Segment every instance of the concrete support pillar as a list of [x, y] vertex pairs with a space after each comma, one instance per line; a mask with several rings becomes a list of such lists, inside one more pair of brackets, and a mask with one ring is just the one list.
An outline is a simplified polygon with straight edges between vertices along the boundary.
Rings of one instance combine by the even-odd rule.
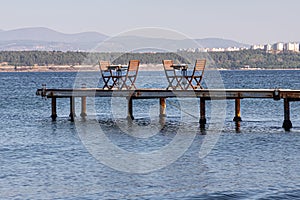
[[289, 103], [289, 99], [285, 98], [284, 99], [284, 121], [282, 127], [283, 128], [288, 131], [289, 130], [292, 128], [292, 123], [290, 119], [290, 112]]
[[235, 99], [235, 118], [234, 116], [233, 121], [237, 122], [242, 121], [241, 117], [240, 104], [240, 99]]
[[52, 112], [51, 117], [53, 121], [55, 121], [57, 117], [56, 102], [56, 98], [54, 97], [53, 96], [51, 104]]
[[205, 100], [204, 98], [200, 98], [200, 121], [199, 119], [200, 126], [201, 128], [205, 128], [206, 121], [205, 112]]

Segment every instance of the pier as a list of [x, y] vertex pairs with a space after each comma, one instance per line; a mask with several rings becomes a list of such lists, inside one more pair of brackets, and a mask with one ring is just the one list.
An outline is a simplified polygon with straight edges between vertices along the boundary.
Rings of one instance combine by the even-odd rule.
[[206, 123], [206, 109], [205, 102], [208, 101], [229, 99], [235, 101], [235, 110], [233, 118], [233, 121], [238, 122], [242, 121], [241, 111], [241, 100], [250, 98], [255, 99], [268, 99], [277, 101], [283, 99], [284, 114], [284, 118], [282, 127], [286, 130], [290, 130], [292, 127], [292, 123], [290, 117], [290, 101], [300, 101], [300, 90], [280, 89], [212, 89], [190, 90], [177, 90], [155, 89], [154, 88], [148, 89], [124, 90], [110, 90], [95, 88], [86, 88], [54, 89], [47, 89], [44, 85], [43, 88], [37, 90], [36, 95], [51, 99], [51, 109], [52, 107], [51, 115], [52, 119], [56, 121], [57, 115], [56, 107], [58, 98], [66, 98], [70, 99], [70, 116], [72, 122], [76, 116], [74, 102], [76, 98], [81, 98], [81, 117], [86, 117], [88, 114], [86, 110], [86, 98], [91, 97], [93, 98], [98, 97], [123, 97], [127, 99], [128, 103], [128, 118], [134, 119], [133, 110], [133, 105], [132, 101], [135, 99], [158, 99], [160, 106], [160, 116], [166, 116], [166, 106], [167, 108], [166, 99], [169, 98], [200, 98], [200, 108], [199, 119], [200, 127], [204, 128]]

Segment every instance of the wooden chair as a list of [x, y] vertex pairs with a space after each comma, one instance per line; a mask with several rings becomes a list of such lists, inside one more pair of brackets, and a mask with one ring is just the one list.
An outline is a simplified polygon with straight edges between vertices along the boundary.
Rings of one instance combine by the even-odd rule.
[[[171, 60], [162, 60], [163, 65], [165, 73], [168, 83], [167, 89], [171, 88], [172, 89], [176, 89], [178, 85], [177, 77], [174, 69], [172, 66], [173, 65], [173, 61]], [[174, 80], [177, 83], [175, 84], [174, 85]]]
[[140, 61], [138, 60], [130, 60], [129, 63], [127, 71], [125, 77], [122, 77], [122, 81], [123, 83], [121, 87], [121, 89], [125, 88], [128, 89], [132, 89], [132, 88], [136, 89], [135, 83], [138, 73]]
[[109, 85], [108, 86], [110, 79], [111, 81], [112, 75], [111, 69], [110, 71], [108, 68], [109, 65], [110, 67], [110, 62], [108, 61], [100, 61], [99, 64], [100, 71], [101, 73], [102, 79], [104, 83], [103, 89], [108, 88], [106, 89], [110, 89], [113, 87]]
[[204, 59], [200, 60], [196, 60], [195, 65], [193, 71], [191, 75], [186, 75], [185, 78], [188, 82], [187, 86], [183, 89], [187, 89], [190, 85], [193, 89], [201, 88], [199, 89], [203, 89], [202, 85], [201, 87], [201, 82], [203, 77], [206, 63], [206, 60]]

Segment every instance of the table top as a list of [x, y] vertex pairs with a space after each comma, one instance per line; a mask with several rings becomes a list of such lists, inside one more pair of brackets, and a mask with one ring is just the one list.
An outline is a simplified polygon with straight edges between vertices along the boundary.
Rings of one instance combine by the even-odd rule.
[[173, 67], [175, 69], [187, 69], [188, 68], [188, 64], [174, 64], [170, 66]]
[[109, 65], [108, 68], [110, 70], [114, 70], [127, 69], [128, 67], [129, 66], [124, 66], [120, 64], [118, 65]]

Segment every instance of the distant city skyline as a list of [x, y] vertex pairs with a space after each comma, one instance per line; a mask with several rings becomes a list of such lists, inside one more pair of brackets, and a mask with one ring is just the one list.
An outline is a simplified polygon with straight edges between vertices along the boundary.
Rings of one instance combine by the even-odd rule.
[[64, 33], [74, 33], [90, 31], [95, 31], [110, 36], [118, 35], [121, 32], [143, 27], [157, 27], [169, 29], [182, 33], [191, 38], [197, 39], [206, 38], [220, 38], [229, 39], [248, 44], [261, 44], [281, 42], [300, 42], [300, 27], [297, 22], [300, 4], [300, 1], [294, 0], [277, 1], [267, 0], [249, 0], [245, 1], [233, 0], [220, 1], [216, 0], [205, 1], [199, 0], [165, 0], [161, 1], [157, 0], [146, 1], [134, 0], [112, 0], [108, 1], [100, 0], [53, 0], [49, 1], [29, 0], [24, 1], [20, 0], [12, 0], [1, 2], [0, 23], [0, 29], [5, 30], [9, 30], [27, 27], [46, 27]]

